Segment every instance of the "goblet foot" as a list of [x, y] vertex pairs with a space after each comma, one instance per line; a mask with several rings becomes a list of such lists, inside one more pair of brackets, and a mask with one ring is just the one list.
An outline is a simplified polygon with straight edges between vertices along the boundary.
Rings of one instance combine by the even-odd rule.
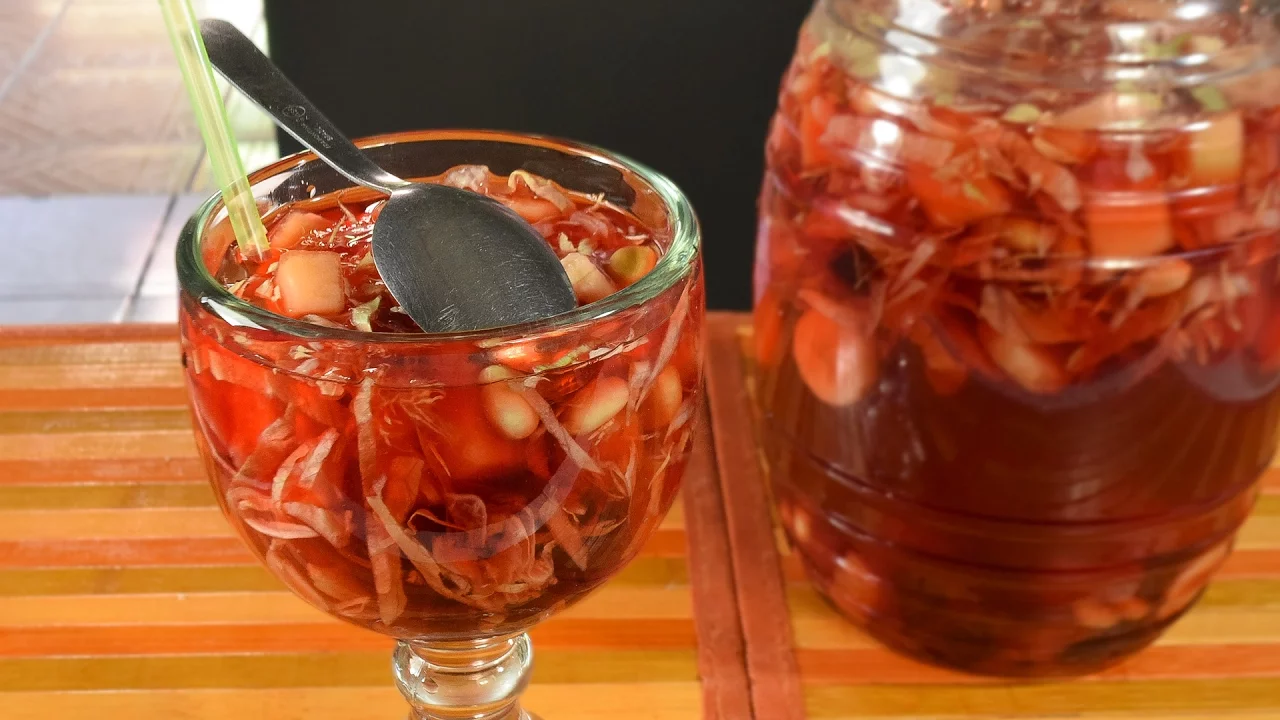
[[520, 708], [519, 696], [528, 684], [532, 665], [532, 646], [526, 632], [456, 642], [399, 641], [393, 655], [393, 668], [398, 688], [411, 706], [410, 720], [539, 720]]

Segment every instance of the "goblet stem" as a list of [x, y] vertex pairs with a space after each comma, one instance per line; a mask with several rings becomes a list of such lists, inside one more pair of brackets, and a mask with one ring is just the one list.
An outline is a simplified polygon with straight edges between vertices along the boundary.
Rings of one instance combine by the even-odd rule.
[[527, 633], [514, 633], [459, 642], [441, 642], [399, 641], [393, 655], [393, 668], [399, 690], [412, 706], [411, 720], [537, 720], [519, 707], [519, 696], [528, 684], [532, 663], [532, 647]]

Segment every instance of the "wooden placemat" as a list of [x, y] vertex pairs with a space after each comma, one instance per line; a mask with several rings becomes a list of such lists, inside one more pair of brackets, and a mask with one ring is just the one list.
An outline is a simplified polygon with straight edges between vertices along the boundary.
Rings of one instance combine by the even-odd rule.
[[[403, 718], [407, 708], [391, 683], [390, 640], [330, 618], [290, 594], [254, 560], [221, 516], [198, 462], [182, 386], [175, 328], [166, 326], [0, 329], [0, 719], [17, 720], [60, 718], [269, 718], [280, 720]], [[679, 502], [636, 561], [592, 597], [533, 630], [537, 669], [525, 705], [552, 720], [613, 718], [744, 719], [751, 715], [717, 471], [706, 432], [702, 434]]]
[[747, 663], [756, 717], [779, 720], [795, 718], [881, 720], [889, 718], [985, 718], [1121, 720], [1280, 720], [1280, 469], [1275, 464], [1263, 480], [1264, 492], [1253, 515], [1241, 532], [1235, 552], [1197, 607], [1148, 650], [1109, 672], [1069, 682], [1012, 683], [958, 674], [895, 655], [839, 617], [806, 582], [774, 521], [755, 438], [750, 397], [749, 319], [744, 316], [720, 316], [709, 324], [710, 403], [716, 420], [716, 441], [742, 621], [745, 629]]

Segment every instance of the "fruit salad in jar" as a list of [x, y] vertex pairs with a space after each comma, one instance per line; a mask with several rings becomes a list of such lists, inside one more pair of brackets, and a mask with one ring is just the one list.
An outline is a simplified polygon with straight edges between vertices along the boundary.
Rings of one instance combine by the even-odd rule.
[[[184, 295], [181, 322], [184, 366], [202, 454], [226, 516], [273, 573], [310, 604], [353, 623], [405, 640], [459, 641], [518, 632], [584, 596], [636, 556], [666, 514], [679, 488], [700, 401], [702, 278], [697, 265], [651, 296], [547, 324], [442, 336], [422, 334], [382, 283], [371, 255], [371, 230], [385, 199], [362, 189], [348, 189], [286, 204], [266, 217], [270, 247], [262, 254], [247, 253], [235, 245], [226, 220], [211, 229], [201, 251], [205, 269], [235, 300]], [[674, 240], [660, 211], [641, 202], [626, 210], [602, 194], [576, 193], [527, 170], [498, 175], [483, 166], [465, 165], [426, 180], [474, 191], [502, 202], [533, 224], [561, 259], [582, 309], [625, 295], [657, 268]], [[244, 302], [274, 314], [246, 316]]]
[[1273, 456], [1280, 405], [1280, 267], [1275, 255], [1280, 216], [1280, 83], [1273, 9], [1211, 3], [1125, 2], [1009, 3], [819, 0], [802, 33], [769, 136], [757, 248], [755, 338], [763, 432], [778, 515], [812, 582], [839, 610], [895, 649], [961, 670], [1000, 675], [1075, 675], [1107, 666], [1150, 643], [1192, 605], [1226, 557], [1257, 493], [1257, 478]]

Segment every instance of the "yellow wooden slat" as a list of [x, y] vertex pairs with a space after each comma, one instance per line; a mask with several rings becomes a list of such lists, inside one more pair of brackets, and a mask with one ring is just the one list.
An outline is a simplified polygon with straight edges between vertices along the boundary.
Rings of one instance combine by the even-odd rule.
[[[0, 597], [0, 627], [56, 627], [63, 626], [282, 623], [340, 622], [306, 604], [291, 593], [280, 592], [233, 592], [188, 594], [24, 596]], [[560, 613], [556, 617], [585, 619], [636, 618], [691, 618], [693, 613], [691, 596], [687, 586], [662, 587], [616, 586], [610, 584], [601, 588], [576, 605]]]
[[61, 510], [14, 510], [0, 511], [0, 541], [21, 541], [91, 539], [113, 540], [149, 538], [187, 538], [232, 537], [234, 532], [218, 508], [195, 508], [160, 508]]
[[32, 366], [18, 365], [0, 366], [0, 390], [21, 390], [87, 388], [150, 388], [181, 387], [183, 383], [182, 369], [177, 360], [173, 362], [84, 364], [74, 365], [48, 365]]
[[677, 530], [685, 528], [685, 520], [684, 503], [677, 498], [667, 515], [659, 525], [660, 529]]
[[[226, 720], [230, 718], [270, 718], [274, 720], [386, 720], [405, 716], [407, 707], [390, 682], [384, 687], [358, 688], [314, 688], [251, 690], [118, 691], [83, 693], [0, 693], [0, 716], [7, 720], [48, 720], [52, 718], [92, 717], [98, 720], [134, 720], [138, 718], [181, 718], [185, 720]], [[578, 685], [534, 684], [525, 695], [526, 707], [553, 720], [694, 720], [701, 717], [701, 689], [698, 682], [634, 683]]]
[[182, 407], [157, 408], [99, 409], [67, 411], [42, 410], [36, 411], [0, 411], [0, 434], [35, 434], [101, 432], [121, 433], [172, 430], [190, 431], [192, 426], [187, 409]]
[[1264, 549], [1275, 549], [1280, 548], [1280, 517], [1270, 515], [1254, 514], [1245, 523], [1239, 533], [1236, 543], [1236, 548], [1249, 550]]
[[41, 367], [53, 365], [104, 365], [175, 364], [180, 363], [180, 350], [175, 336], [175, 340], [166, 342], [90, 343], [84, 344], [46, 345], [0, 348], [0, 366], [30, 366]]
[[89, 459], [106, 461], [142, 458], [196, 457], [196, 448], [193, 434], [188, 429], [131, 433], [97, 433], [31, 434], [0, 435], [0, 460], [62, 460]]
[[[1217, 710], [1210, 713], [1200, 713], [1166, 712], [1152, 713], [1140, 712], [1121, 714], [1106, 712], [1099, 714], [1092, 713], [1050, 714], [973, 714], [964, 716], [964, 720], [1280, 720], [1280, 711], [1246, 711]], [[935, 715], [904, 716], [900, 715], [860, 715], [857, 720], [935, 720]]]
[[99, 484], [16, 485], [10, 486], [0, 485], [0, 511], [13, 510], [42, 510], [202, 507], [212, 507], [217, 504], [208, 482], [139, 483], [114, 482]]
[[1015, 718], [1055, 714], [1072, 717], [1079, 713], [1104, 709], [1111, 714], [1123, 716], [1126, 712], [1198, 712], [1215, 718], [1220, 711], [1272, 711], [1280, 698], [1280, 683], [1274, 678], [1248, 678], [1244, 679], [1073, 683], [1069, 682], [1011, 685], [932, 686], [926, 687], [904, 685], [852, 686], [826, 685], [805, 687], [804, 692], [807, 710], [811, 720], [862, 720], [869, 715], [899, 718], [944, 718], [992, 715]]

